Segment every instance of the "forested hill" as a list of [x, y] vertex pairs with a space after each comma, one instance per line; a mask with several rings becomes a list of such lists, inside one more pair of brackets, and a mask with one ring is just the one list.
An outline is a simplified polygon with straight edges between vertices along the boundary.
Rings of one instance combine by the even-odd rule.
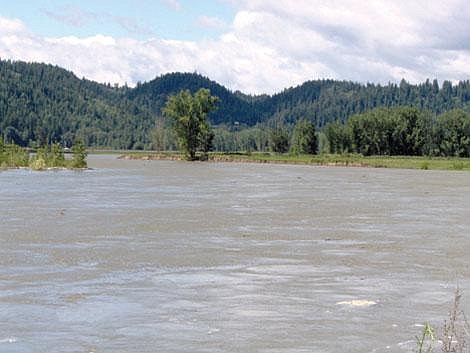
[[316, 125], [321, 127], [332, 121], [338, 120], [343, 122], [353, 115], [378, 107], [411, 106], [420, 109], [430, 111], [437, 114], [454, 109], [459, 108], [466, 110], [470, 109], [470, 81], [462, 81], [455, 85], [448, 81], [444, 81], [440, 88], [437, 80], [431, 81], [416, 85], [410, 84], [403, 80], [398, 84], [379, 85], [371, 84], [366, 85], [343, 81], [323, 80], [321, 81], [309, 81], [297, 87], [288, 89], [281, 93], [273, 96], [269, 100], [258, 102], [263, 111], [269, 115], [285, 121], [295, 121], [302, 117], [315, 121]]
[[193, 92], [201, 88], [207, 88], [220, 99], [219, 109], [210, 116], [212, 124], [224, 124], [230, 128], [238, 121], [243, 126], [252, 126], [270, 120], [280, 120], [289, 124], [301, 118], [311, 119], [319, 128], [334, 120], [346, 121], [351, 115], [382, 106], [390, 107], [406, 105], [428, 110], [437, 114], [455, 108], [462, 108], [468, 111], [470, 107], [470, 81], [464, 81], [454, 85], [444, 81], [440, 88], [437, 81], [430, 81], [417, 85], [412, 85], [403, 81], [399, 84], [379, 85], [369, 84], [365, 85], [343, 81], [323, 80], [310, 81], [272, 96], [251, 96], [236, 92], [232, 92], [221, 85], [198, 74], [180, 73], [167, 74], [133, 88], [109, 86], [78, 78], [72, 73], [56, 66], [0, 60], [0, 134], [5, 139], [23, 145], [38, 143], [61, 142], [69, 145], [75, 136], [82, 138], [87, 145], [129, 149], [149, 147], [151, 140], [151, 130], [168, 96], [186, 88]]
[[307, 118], [315, 121], [316, 125], [321, 127], [332, 121], [339, 120], [343, 122], [348, 119], [351, 115], [378, 107], [411, 106], [421, 109], [429, 110], [437, 114], [456, 108], [466, 109], [470, 107], [470, 81], [463, 81], [455, 85], [448, 81], [444, 81], [441, 88], [436, 80], [430, 81], [417, 85], [412, 85], [403, 80], [400, 84], [390, 84], [385, 86], [372, 84], [366, 85], [344, 81], [324, 80], [309, 81], [299, 86], [287, 89], [280, 93], [270, 96], [253, 96], [245, 95], [239, 92], [232, 92], [217, 83], [197, 74], [181, 73], [174, 73], [161, 76], [150, 82], [138, 85], [135, 89], [129, 90], [128, 97], [140, 105], [148, 108], [156, 114], [160, 113], [168, 95], [176, 93], [184, 89], [194, 92], [201, 88], [209, 88], [212, 94], [218, 96], [221, 102], [218, 110], [211, 115], [211, 121], [215, 124], [224, 123], [230, 125], [237, 121], [248, 126], [274, 118], [288, 123], [296, 121], [301, 118]]
[[154, 124], [152, 114], [127, 98], [125, 88], [115, 88], [83, 79], [78, 79], [74, 74], [61, 68], [49, 65], [18, 62], [0, 61], [0, 132], [3, 139], [25, 146], [37, 144], [42, 145], [57, 141], [70, 146], [76, 135], [82, 138], [87, 145], [106, 146], [117, 148], [136, 148], [149, 142], [149, 132]]
[[232, 124], [237, 121], [243, 124], [252, 125], [262, 120], [262, 113], [253, 111], [250, 96], [245, 96], [239, 93], [233, 93], [223, 86], [209, 79], [198, 74], [182, 73], [172, 73], [157, 78], [147, 83], [142, 84], [138, 84], [136, 88], [129, 90], [127, 96], [138, 104], [151, 110], [154, 114], [159, 115], [169, 95], [175, 94], [183, 90], [189, 90], [194, 93], [201, 88], [206, 88], [210, 90], [211, 94], [217, 96], [220, 100], [217, 111], [211, 114], [210, 118], [213, 124], [222, 124], [220, 123]]

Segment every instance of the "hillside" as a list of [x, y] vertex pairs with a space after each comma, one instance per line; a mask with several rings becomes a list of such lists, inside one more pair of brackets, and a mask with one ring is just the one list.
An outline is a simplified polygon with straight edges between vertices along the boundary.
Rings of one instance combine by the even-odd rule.
[[237, 121], [243, 124], [252, 125], [262, 119], [262, 112], [253, 112], [250, 96], [245, 96], [241, 94], [232, 92], [223, 86], [207, 78], [197, 74], [183, 73], [172, 73], [157, 78], [147, 83], [137, 85], [137, 87], [128, 91], [127, 97], [142, 106], [147, 108], [157, 115], [161, 115], [161, 110], [165, 103], [168, 96], [177, 93], [182, 90], [189, 90], [194, 93], [201, 88], [206, 88], [210, 90], [212, 95], [216, 96], [221, 100], [217, 110], [210, 117], [212, 124], [232, 124]]
[[4, 139], [25, 146], [35, 143], [43, 144], [57, 141], [70, 146], [75, 136], [83, 138], [87, 145], [110, 146], [116, 148], [134, 148], [149, 141], [148, 131], [153, 125], [153, 118], [149, 112], [125, 97], [126, 89], [119, 89], [78, 78], [72, 73], [55, 66], [17, 62], [0, 61], [0, 132]]
[[195, 91], [201, 88], [209, 88], [212, 94], [220, 98], [219, 109], [210, 116], [211, 122], [216, 125], [223, 124], [231, 128], [236, 121], [245, 127], [272, 120], [284, 121], [289, 124], [303, 117], [313, 120], [319, 128], [330, 122], [338, 120], [344, 122], [352, 115], [377, 107], [412, 106], [438, 114], [458, 107], [469, 111], [470, 93], [470, 81], [464, 81], [454, 85], [444, 81], [440, 87], [436, 81], [413, 85], [403, 81], [399, 84], [380, 85], [328, 80], [309, 81], [274, 95], [251, 96], [238, 92], [232, 92], [216, 82], [197, 74], [183, 73], [167, 74], [133, 88], [124, 87], [118, 88], [78, 78], [72, 73], [56, 66], [41, 64], [5, 61], [0, 60], [0, 132], [5, 140], [12, 141], [24, 146], [55, 141], [69, 145], [76, 135], [82, 138], [87, 145], [129, 149], [149, 148], [151, 141], [151, 131], [168, 96], [184, 89]]
[[356, 83], [341, 81], [324, 80], [320, 81], [309, 81], [297, 87], [288, 89], [258, 104], [266, 114], [277, 119], [294, 122], [300, 118], [305, 117], [314, 121], [319, 128], [330, 122], [338, 120], [344, 122], [352, 115], [378, 107], [411, 106], [423, 110], [428, 110], [436, 114], [458, 108], [468, 109], [470, 100], [470, 81], [464, 81], [453, 86], [449, 81], [443, 81], [441, 89], [436, 80], [432, 82], [428, 81], [418, 85], [412, 85], [403, 80], [400, 84], [390, 84], [385, 86], [372, 84], [363, 85]]

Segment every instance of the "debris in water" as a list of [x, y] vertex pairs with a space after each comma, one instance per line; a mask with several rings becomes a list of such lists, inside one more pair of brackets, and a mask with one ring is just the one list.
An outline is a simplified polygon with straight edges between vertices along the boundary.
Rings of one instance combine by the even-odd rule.
[[0, 343], [13, 343], [17, 342], [17, 339], [14, 337], [7, 337], [9, 338], [1, 339], [0, 338]]
[[364, 300], [353, 300], [349, 301], [345, 301], [337, 302], [336, 305], [341, 305], [355, 307], [367, 307], [372, 306], [377, 304], [378, 303], [374, 301]]

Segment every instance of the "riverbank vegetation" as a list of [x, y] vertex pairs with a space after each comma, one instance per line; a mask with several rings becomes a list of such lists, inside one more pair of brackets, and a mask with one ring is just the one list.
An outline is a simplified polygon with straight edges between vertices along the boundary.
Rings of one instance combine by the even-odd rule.
[[72, 154], [71, 158], [66, 158], [62, 147], [58, 144], [54, 144], [47, 146], [39, 147], [32, 151], [14, 144], [6, 144], [0, 140], [0, 169], [21, 168], [29, 168], [33, 170], [60, 169], [82, 169], [87, 168], [87, 160], [86, 162], [87, 153], [82, 142], [78, 141], [71, 147]]
[[[315, 138], [309, 139], [316, 145], [310, 149], [309, 153], [317, 151], [323, 154], [337, 154], [352, 153], [367, 156], [412, 156], [455, 157], [470, 158], [470, 114], [462, 110], [453, 110], [439, 115], [409, 107], [396, 107], [394, 108], [378, 108], [359, 114], [351, 116], [346, 122], [332, 122], [315, 132]], [[296, 151], [298, 143], [298, 127], [304, 120], [300, 120], [295, 124], [290, 124], [280, 121], [244, 129], [230, 130], [225, 127], [215, 127], [214, 146], [215, 151], [274, 152]]]
[[[396, 156], [364, 156], [357, 154], [327, 154], [311, 155], [303, 154], [295, 155], [287, 153], [283, 154], [270, 152], [234, 153], [228, 153], [212, 152], [207, 154], [207, 161], [212, 162], [263, 163], [305, 165], [324, 166], [355, 167], [382, 168], [409, 169], [470, 171], [470, 159], [466, 158], [438, 157], [418, 157]], [[120, 159], [149, 160], [185, 160], [184, 154], [176, 152], [129, 151], [125, 153], [121, 153]]]

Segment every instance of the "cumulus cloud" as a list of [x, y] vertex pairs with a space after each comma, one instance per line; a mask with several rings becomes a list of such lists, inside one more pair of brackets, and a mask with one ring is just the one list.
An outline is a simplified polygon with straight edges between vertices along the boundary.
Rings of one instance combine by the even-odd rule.
[[[414, 0], [379, 0], [371, 2], [360, 2], [353, 0], [326, 1], [322, 0], [218, 0], [235, 6], [237, 13], [232, 23], [225, 26], [223, 35], [213, 40], [185, 41], [154, 39], [142, 40], [96, 36], [88, 38], [44, 38], [30, 32], [24, 23], [15, 19], [0, 18], [0, 57], [54, 63], [74, 71], [77, 75], [104, 82], [133, 84], [151, 79], [160, 74], [175, 71], [197, 71], [233, 89], [238, 89], [248, 93], [271, 93], [310, 79], [331, 78], [367, 82], [396, 82], [404, 78], [412, 82], [433, 78], [453, 80], [470, 79], [470, 4], [465, 0]], [[222, 25], [208, 16], [198, 24], [212, 27]]]

